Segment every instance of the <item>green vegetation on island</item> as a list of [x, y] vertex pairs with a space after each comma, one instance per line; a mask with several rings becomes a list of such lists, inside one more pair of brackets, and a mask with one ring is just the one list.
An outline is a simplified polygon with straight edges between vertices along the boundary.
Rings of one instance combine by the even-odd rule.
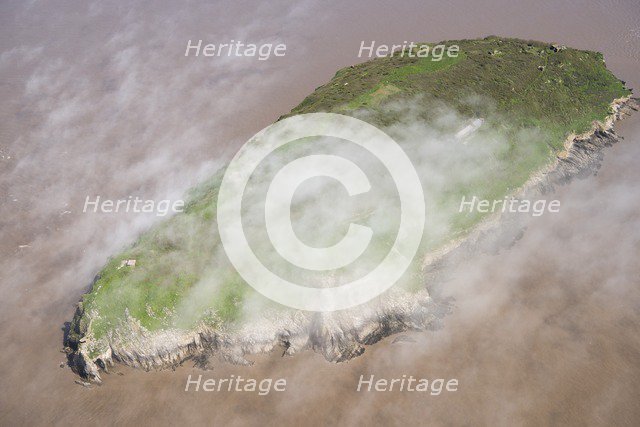
[[[461, 40], [444, 42], [447, 46], [455, 44], [461, 48], [458, 57], [443, 57], [441, 61], [404, 56], [378, 58], [339, 70], [329, 82], [318, 88], [288, 114], [293, 115], [313, 112], [331, 112], [358, 116], [386, 129], [403, 122], [402, 109], [387, 107], [406, 101], [412, 103], [415, 114], [426, 123], [437, 121], [441, 105], [469, 120], [478, 117], [487, 118], [484, 127], [507, 142], [493, 151], [482, 172], [471, 179], [457, 178], [434, 195], [438, 207], [445, 211], [454, 209], [462, 195], [477, 195], [489, 199], [501, 199], [524, 184], [534, 174], [552, 163], [565, 149], [563, 144], [568, 136], [589, 130], [594, 121], [603, 121], [611, 112], [611, 101], [629, 95], [630, 91], [606, 67], [601, 53], [564, 48], [556, 48], [544, 43], [494, 37], [478, 40]], [[129, 315], [150, 331], [172, 328], [187, 329], [202, 321], [213, 327], [228, 327], [241, 317], [243, 300], [254, 291], [230, 268], [221, 250], [215, 225], [217, 192], [222, 174], [220, 170], [211, 179], [192, 190], [185, 212], [167, 220], [145, 233], [130, 247], [110, 260], [100, 273], [90, 292], [85, 295], [71, 328], [71, 339], [77, 341], [89, 335], [95, 347], [91, 352], [96, 355], [104, 351], [111, 336]], [[429, 251], [465, 234], [482, 219], [483, 214], [453, 215], [445, 235], [426, 236], [423, 250]], [[198, 282], [211, 279], [216, 292], [198, 294]], [[134, 268], [120, 266], [127, 259], [137, 260]], [[190, 301], [188, 307], [183, 303], [187, 297]]]

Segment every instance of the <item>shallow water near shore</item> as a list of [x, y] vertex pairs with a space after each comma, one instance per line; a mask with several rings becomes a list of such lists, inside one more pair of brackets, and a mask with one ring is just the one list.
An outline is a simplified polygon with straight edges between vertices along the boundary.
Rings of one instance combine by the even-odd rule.
[[[356, 57], [361, 40], [397, 43], [411, 39], [432, 41], [497, 35], [546, 40], [603, 52], [609, 68], [632, 88], [640, 91], [640, 11], [633, 2], [540, 2], [528, 5], [494, 1], [484, 4], [411, 2], [395, 5], [377, 1], [351, 5], [304, 3], [294, 8], [283, 3], [251, 9], [230, 3], [181, 11], [158, 7], [154, 10], [101, 8], [82, 9], [68, 3], [33, 10], [21, 4], [4, 4], [2, 51], [23, 43], [45, 47], [18, 68], [3, 73], [0, 94], [11, 101], [2, 106], [2, 150], [23, 163], [0, 163], [1, 289], [0, 424], [73, 422], [163, 424], [179, 422], [245, 424], [326, 423], [541, 424], [633, 425], [640, 417], [640, 329], [639, 306], [640, 198], [638, 192], [640, 148], [640, 114], [615, 125], [624, 141], [606, 150], [603, 166], [597, 176], [575, 181], [552, 194], [563, 203], [561, 213], [530, 219], [525, 235], [512, 248], [495, 255], [479, 255], [447, 281], [444, 293], [455, 298], [455, 307], [441, 331], [406, 334], [415, 340], [392, 343], [395, 336], [367, 348], [363, 356], [342, 364], [331, 364], [312, 351], [285, 358], [276, 353], [252, 357], [256, 364], [246, 368], [214, 361], [212, 372], [195, 369], [189, 361], [177, 370], [148, 373], [117, 366], [100, 387], [85, 388], [74, 383], [77, 377], [60, 365], [64, 322], [70, 321], [75, 305], [106, 258], [158, 218], [90, 216], [78, 212], [85, 195], [142, 191], [146, 194], [178, 193], [198, 181], [214, 165], [203, 163], [203, 152], [213, 159], [232, 153], [245, 139], [286, 112], [343, 66], [362, 61]], [[101, 138], [96, 147], [93, 122], [77, 123], [76, 145], [51, 144], [54, 118], [38, 102], [57, 103], [56, 68], [89, 59], [74, 78], [92, 95], [109, 97], [119, 70], [102, 70], [103, 57], [112, 53], [108, 40], [116, 33], [121, 39], [146, 33], [145, 40], [133, 38], [127, 44], [159, 43], [161, 55], [146, 58], [143, 47], [137, 54], [161, 66], [152, 71], [133, 61], [152, 88], [169, 82], [179, 89], [171, 103], [160, 97], [167, 116], [154, 109], [135, 110], [130, 122], [157, 114], [161, 122], [174, 114], [179, 120], [153, 128], [150, 139], [132, 124]], [[234, 37], [239, 26], [255, 37], [281, 37], [291, 49], [287, 56], [254, 71], [251, 65], [203, 63], [192, 79], [171, 80], [188, 38]], [[184, 392], [188, 374], [215, 377], [287, 378], [287, 393], [257, 394]], [[390, 379], [408, 375], [427, 378], [458, 378], [458, 391], [437, 396], [389, 392], [355, 392], [359, 377], [373, 375]], [[26, 94], [24, 77], [38, 71], [45, 84], [39, 92]], [[218, 97], [192, 98], [201, 87], [214, 88]], [[89, 31], [83, 26], [86, 18], [97, 24]], [[152, 175], [147, 164], [162, 164]], [[177, 17], [174, 25], [164, 26], [170, 16]]]

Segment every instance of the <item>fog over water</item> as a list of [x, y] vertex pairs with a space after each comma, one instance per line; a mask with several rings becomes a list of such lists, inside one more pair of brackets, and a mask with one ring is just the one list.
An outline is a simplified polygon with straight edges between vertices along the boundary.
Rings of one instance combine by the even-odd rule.
[[[561, 213], [531, 219], [523, 237], [511, 249], [471, 259], [450, 278], [442, 292], [455, 298], [455, 308], [440, 331], [409, 334], [417, 341], [392, 344], [393, 337], [368, 348], [363, 356], [337, 366], [310, 352], [283, 358], [278, 354], [258, 356], [252, 368], [217, 363], [209, 373], [186, 366], [175, 371], [148, 373], [117, 367], [124, 375], [105, 375], [105, 386], [86, 389], [76, 384], [61, 352], [63, 323], [71, 319], [75, 305], [105, 261], [160, 218], [153, 215], [81, 213], [84, 197], [165, 199], [177, 198], [225, 162], [246, 139], [297, 104], [316, 87], [328, 81], [339, 68], [356, 63], [360, 42], [396, 43], [482, 37], [492, 34], [550, 41], [603, 52], [609, 68], [630, 87], [640, 89], [640, 10], [634, 1], [517, 2], [493, 0], [486, 2], [269, 2], [193, 2], [182, 8], [170, 2], [132, 6], [125, 2], [4, 2], [0, 7], [0, 179], [0, 424], [69, 422], [167, 424], [184, 421], [232, 424], [293, 422], [309, 424], [344, 423], [524, 424], [635, 425], [640, 417], [640, 266], [637, 261], [640, 250], [640, 115], [628, 119], [615, 127], [625, 140], [607, 151], [599, 175], [562, 187], [552, 196], [562, 202]], [[184, 393], [187, 375], [287, 378], [287, 392], [262, 396], [245, 393]], [[391, 378], [405, 374], [428, 378], [458, 378], [459, 392], [437, 395], [355, 392], [360, 374]], [[287, 56], [260, 62], [256, 58], [184, 57], [188, 39], [220, 42], [287, 43]]]

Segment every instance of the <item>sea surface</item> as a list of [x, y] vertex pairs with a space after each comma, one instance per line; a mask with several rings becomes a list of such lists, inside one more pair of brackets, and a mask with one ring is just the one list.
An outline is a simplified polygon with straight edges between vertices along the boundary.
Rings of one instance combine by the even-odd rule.
[[[562, 201], [561, 213], [532, 218], [523, 237], [510, 250], [479, 256], [460, 269], [445, 286], [445, 294], [454, 298], [455, 308], [439, 332], [409, 333], [415, 342], [386, 340], [368, 348], [361, 358], [333, 365], [311, 351], [286, 358], [277, 353], [255, 357], [251, 368], [215, 363], [213, 371], [202, 372], [188, 363], [176, 370], [148, 373], [121, 367], [90, 389], [77, 385], [61, 351], [64, 325], [72, 318], [75, 305], [106, 260], [161, 217], [82, 213], [85, 197], [123, 198], [132, 195], [155, 199], [174, 198], [215, 170], [250, 136], [285, 113], [344, 66], [362, 61], [356, 57], [361, 42], [393, 43], [471, 38], [495, 35], [542, 40], [603, 52], [608, 67], [630, 87], [640, 89], [640, 9], [636, 1], [490, 1], [306, 2], [191, 2], [185, 7], [166, 1], [133, 5], [128, 2], [3, 2], [0, 6], [0, 257], [0, 425], [93, 423], [98, 424], [174, 425], [180, 423], [232, 425], [334, 424], [523, 425], [637, 425], [640, 419], [640, 183], [640, 113], [615, 126], [624, 141], [607, 150], [598, 175], [563, 186], [552, 196]], [[252, 58], [184, 57], [185, 46], [190, 39], [221, 43], [234, 39], [257, 43], [287, 43], [287, 56], [260, 62]], [[249, 393], [196, 393], [183, 391], [188, 374], [220, 379], [236, 375], [255, 378], [287, 378], [287, 391], [260, 396]], [[359, 376], [458, 378], [458, 391], [437, 396], [402, 392], [356, 392]]]

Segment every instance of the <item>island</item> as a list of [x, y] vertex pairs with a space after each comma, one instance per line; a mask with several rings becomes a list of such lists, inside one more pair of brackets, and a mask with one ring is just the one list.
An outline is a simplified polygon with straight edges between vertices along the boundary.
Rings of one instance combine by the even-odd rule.
[[[290, 309], [268, 301], [246, 284], [224, 257], [215, 225], [217, 194], [224, 171], [212, 171], [212, 178], [190, 191], [184, 209], [141, 235], [131, 246], [111, 258], [96, 277], [90, 291], [79, 302], [65, 342], [72, 368], [88, 381], [101, 382], [100, 372], [117, 362], [146, 370], [172, 368], [191, 358], [205, 366], [212, 355], [232, 363], [251, 364], [247, 356], [279, 349], [286, 355], [310, 349], [320, 353], [330, 362], [343, 362], [364, 353], [365, 347], [400, 331], [438, 328], [451, 306], [430, 295], [430, 273], [442, 259], [499, 228], [501, 213], [473, 210], [459, 212], [460, 200], [499, 200], [548, 192], [575, 176], [592, 171], [601, 161], [603, 148], [619, 140], [612, 129], [614, 121], [638, 109], [630, 90], [607, 69], [602, 54], [548, 43], [491, 36], [481, 39], [411, 44], [407, 49], [429, 46], [456, 46], [454, 55], [443, 55], [435, 62], [431, 56], [406, 54], [379, 57], [339, 70], [329, 82], [319, 87], [284, 117], [315, 112], [331, 112], [360, 118], [382, 129], [397, 140], [407, 141], [406, 151], [424, 177], [430, 215], [418, 258], [401, 282], [376, 299], [352, 309], [326, 313]], [[424, 136], [425, 151], [420, 146]]]

